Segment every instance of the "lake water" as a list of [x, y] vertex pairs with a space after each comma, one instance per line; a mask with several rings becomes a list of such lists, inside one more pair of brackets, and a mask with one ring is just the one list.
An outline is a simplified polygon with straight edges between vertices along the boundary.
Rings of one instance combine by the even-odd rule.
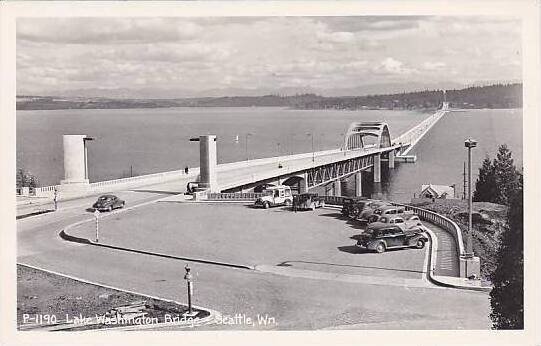
[[[96, 138], [89, 146], [89, 174], [91, 182], [118, 178], [124, 176], [145, 174], [199, 166], [198, 144], [188, 140], [201, 134], [216, 134], [218, 138], [218, 159], [219, 163], [312, 151], [312, 135], [315, 150], [335, 149], [341, 145], [344, 132], [352, 121], [386, 121], [394, 138], [431, 114], [409, 111], [386, 111], [374, 110], [352, 111], [324, 110], [297, 110], [256, 107], [252, 108], [172, 108], [148, 109], [17, 111], [17, 167], [23, 167], [38, 177], [41, 186], [57, 184], [63, 177], [63, 157], [62, 134], [85, 134]], [[417, 163], [397, 165], [397, 169], [387, 172], [388, 178], [383, 187], [384, 194], [401, 201], [408, 200], [425, 183], [462, 185], [462, 162], [466, 156], [462, 140], [471, 136], [479, 141], [479, 147], [474, 149], [475, 171], [487, 152], [492, 156], [500, 143], [508, 143], [517, 164], [522, 165], [522, 110], [474, 110], [447, 114], [416, 147]]]

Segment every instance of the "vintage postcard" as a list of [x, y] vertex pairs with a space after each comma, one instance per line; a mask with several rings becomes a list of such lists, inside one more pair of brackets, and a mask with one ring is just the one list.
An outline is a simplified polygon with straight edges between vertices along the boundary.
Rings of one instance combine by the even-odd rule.
[[538, 345], [539, 294], [531, 284], [539, 280], [539, 239], [534, 214], [539, 207], [538, 158], [539, 69], [539, 2], [391, 2], [350, 1], [340, 2], [7, 2], [0, 3], [2, 96], [2, 198], [6, 205], [2, 213], [1, 251], [2, 287], [1, 344], [167, 344], [182, 340], [190, 344], [271, 344], [278, 342], [329, 344], [503, 344]]

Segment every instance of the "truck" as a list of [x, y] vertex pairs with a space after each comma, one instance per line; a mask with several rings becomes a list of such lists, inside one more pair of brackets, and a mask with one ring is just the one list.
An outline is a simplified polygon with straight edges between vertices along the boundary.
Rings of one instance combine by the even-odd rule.
[[293, 197], [291, 187], [286, 185], [279, 185], [265, 188], [262, 192], [263, 195], [255, 200], [255, 206], [262, 207], [266, 209], [276, 206], [288, 206], [292, 205], [293, 201]]

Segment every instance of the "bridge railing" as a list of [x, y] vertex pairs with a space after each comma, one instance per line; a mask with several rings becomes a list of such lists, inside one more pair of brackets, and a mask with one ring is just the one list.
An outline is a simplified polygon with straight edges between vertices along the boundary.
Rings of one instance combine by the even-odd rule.
[[208, 193], [206, 199], [212, 201], [254, 201], [258, 198], [264, 195], [263, 193]]
[[344, 200], [348, 197], [336, 196], [323, 196], [323, 198], [326, 204], [333, 205], [338, 205], [340, 206], [344, 204]]

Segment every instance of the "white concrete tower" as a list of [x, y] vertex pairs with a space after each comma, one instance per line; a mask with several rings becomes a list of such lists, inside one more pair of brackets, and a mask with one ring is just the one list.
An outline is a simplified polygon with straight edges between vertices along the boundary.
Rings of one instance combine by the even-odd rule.
[[205, 135], [199, 137], [200, 145], [200, 179], [199, 186], [203, 188], [208, 189], [212, 192], [219, 192], [216, 169], [217, 167], [217, 156], [216, 135]]

